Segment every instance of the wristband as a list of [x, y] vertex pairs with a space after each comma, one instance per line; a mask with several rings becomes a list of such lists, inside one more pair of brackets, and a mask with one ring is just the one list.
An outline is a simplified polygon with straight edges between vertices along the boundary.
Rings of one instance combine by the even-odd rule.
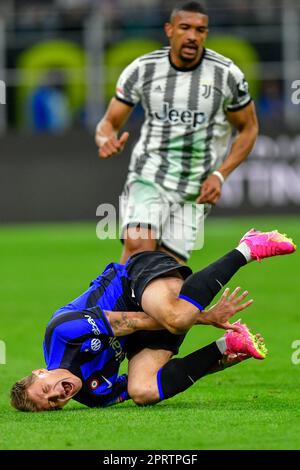
[[216, 176], [217, 176], [221, 183], [222, 184], [224, 183], [225, 179], [221, 172], [217, 171], [214, 171], [212, 174]]

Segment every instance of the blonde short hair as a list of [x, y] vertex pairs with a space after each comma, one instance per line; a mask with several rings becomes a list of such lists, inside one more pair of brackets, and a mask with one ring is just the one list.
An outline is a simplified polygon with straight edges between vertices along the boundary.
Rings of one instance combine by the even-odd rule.
[[36, 379], [36, 375], [32, 373], [32, 374], [23, 378], [15, 383], [12, 388], [10, 393], [11, 405], [15, 408], [21, 411], [29, 411], [34, 412], [39, 410], [38, 406], [29, 398], [27, 391], [29, 387]]

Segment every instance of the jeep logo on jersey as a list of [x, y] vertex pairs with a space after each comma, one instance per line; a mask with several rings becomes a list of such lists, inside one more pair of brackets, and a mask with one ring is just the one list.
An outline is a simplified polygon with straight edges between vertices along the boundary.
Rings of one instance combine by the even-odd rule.
[[170, 108], [169, 102], [164, 102], [163, 104], [162, 113], [154, 113], [155, 117], [159, 120], [164, 122], [168, 122], [172, 124], [181, 123], [190, 126], [195, 129], [202, 125], [205, 120], [205, 113], [193, 110], [184, 110], [180, 111], [174, 108]]
[[100, 339], [96, 338], [95, 338], [91, 340], [91, 347], [92, 351], [98, 351], [101, 347], [102, 344]]

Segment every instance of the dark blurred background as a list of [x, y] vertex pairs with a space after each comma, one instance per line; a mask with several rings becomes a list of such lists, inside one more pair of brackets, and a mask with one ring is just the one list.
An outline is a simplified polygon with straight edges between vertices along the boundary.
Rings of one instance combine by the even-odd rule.
[[[176, 2], [167, 0], [0, 0], [0, 222], [49, 221], [95, 219], [97, 206], [102, 203], [117, 203], [126, 175], [131, 149], [138, 137], [143, 114], [140, 108], [136, 108], [126, 128], [130, 133], [130, 141], [123, 153], [107, 161], [99, 161], [94, 141], [94, 129], [114, 92], [115, 83], [122, 69], [137, 56], [167, 44], [162, 27]], [[210, 18], [210, 35], [207, 46], [233, 59], [245, 73], [256, 105], [260, 123], [260, 134], [255, 147], [247, 162], [234, 172], [225, 184], [222, 199], [214, 215], [278, 214], [299, 213], [300, 205], [300, 97], [300, 85], [300, 2], [295, 0], [210, 0], [205, 2]]]

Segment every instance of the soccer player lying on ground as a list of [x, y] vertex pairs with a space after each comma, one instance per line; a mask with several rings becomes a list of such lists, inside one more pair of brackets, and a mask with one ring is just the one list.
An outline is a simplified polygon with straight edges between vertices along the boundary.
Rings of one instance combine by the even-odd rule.
[[[215, 296], [239, 269], [251, 260], [292, 253], [296, 248], [292, 241], [276, 231], [263, 233], [251, 229], [241, 240], [238, 247], [201, 271], [192, 274], [191, 269], [178, 263], [173, 257], [161, 252], [142, 252], [131, 257], [125, 265], [113, 263], [108, 265], [102, 274], [93, 281], [88, 290], [67, 305], [56, 311], [47, 326], [44, 342], [44, 352], [47, 369], [37, 369], [14, 385], [11, 391], [11, 403], [17, 409], [31, 411], [49, 410], [62, 408], [71, 398], [90, 407], [106, 406], [129, 399], [140, 405], [154, 404], [182, 392], [206, 374], [249, 357], [264, 359], [266, 351], [260, 335], [253, 336], [245, 325], [238, 323], [230, 324], [229, 320], [233, 315], [249, 306], [253, 301], [243, 302], [248, 292], [241, 293], [238, 287], [230, 296], [227, 288], [218, 303], [209, 309], [205, 310]], [[195, 324], [211, 325], [228, 330], [222, 338], [180, 359], [171, 359], [177, 353], [187, 331]], [[128, 358], [128, 375], [118, 376], [119, 367], [126, 354]]]

